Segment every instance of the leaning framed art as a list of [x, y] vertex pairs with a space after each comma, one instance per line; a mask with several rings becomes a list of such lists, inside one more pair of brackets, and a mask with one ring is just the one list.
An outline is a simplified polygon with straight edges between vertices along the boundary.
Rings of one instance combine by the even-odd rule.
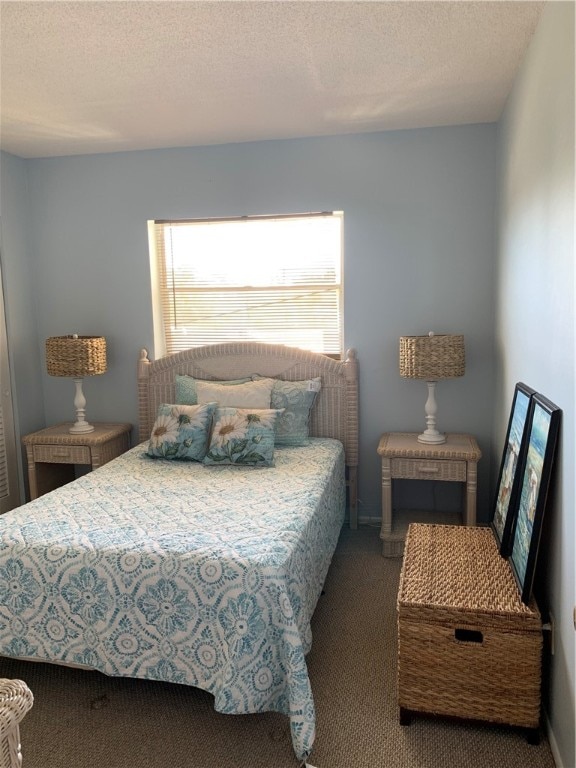
[[561, 415], [561, 410], [541, 394], [537, 393], [532, 396], [528, 419], [526, 437], [526, 446], [523, 464], [520, 471], [519, 497], [518, 508], [513, 530], [511, 551], [509, 561], [521, 593], [521, 598], [524, 603], [528, 603], [531, 595], [542, 526], [552, 471]]
[[520, 476], [520, 469], [526, 444], [527, 423], [531, 399], [536, 391], [519, 381], [515, 387], [500, 467], [495, 501], [491, 526], [497, 541], [501, 555], [505, 557], [509, 556], [511, 550], [513, 527], [517, 510]]

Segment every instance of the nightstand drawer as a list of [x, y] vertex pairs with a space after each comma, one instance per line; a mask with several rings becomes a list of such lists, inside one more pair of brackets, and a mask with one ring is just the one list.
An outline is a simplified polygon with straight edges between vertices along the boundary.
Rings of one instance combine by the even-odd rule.
[[393, 458], [391, 461], [391, 476], [396, 479], [424, 479], [460, 482], [466, 482], [466, 474], [467, 466], [466, 461]]
[[85, 446], [59, 445], [34, 445], [33, 450], [34, 462], [45, 463], [82, 464], [91, 464], [91, 451], [89, 447]]

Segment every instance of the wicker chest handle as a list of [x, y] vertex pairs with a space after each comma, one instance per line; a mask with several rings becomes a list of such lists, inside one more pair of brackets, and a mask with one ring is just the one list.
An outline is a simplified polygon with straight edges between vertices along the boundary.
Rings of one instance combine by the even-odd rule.
[[457, 641], [468, 643], [476, 643], [483, 644], [483, 635], [482, 631], [459, 628], [454, 629], [454, 636]]
[[70, 451], [71, 450], [68, 449], [64, 450], [54, 451], [53, 454], [54, 457], [63, 458], [68, 458], [70, 455]]
[[433, 474], [437, 474], [439, 471], [439, 467], [437, 466], [422, 465], [418, 467], [418, 471], [424, 473]]

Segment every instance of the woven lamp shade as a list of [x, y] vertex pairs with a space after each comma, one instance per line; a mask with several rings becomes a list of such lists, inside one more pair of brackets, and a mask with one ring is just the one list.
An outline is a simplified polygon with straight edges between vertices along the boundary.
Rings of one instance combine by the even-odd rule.
[[81, 378], [105, 373], [107, 369], [106, 352], [106, 341], [104, 337], [90, 336], [79, 336], [75, 335], [46, 338], [46, 363], [48, 375], [63, 377]]
[[436, 381], [441, 379], [461, 377], [465, 372], [465, 352], [463, 335], [439, 335], [432, 334], [425, 336], [412, 336], [400, 337], [400, 357], [399, 364], [401, 377]]

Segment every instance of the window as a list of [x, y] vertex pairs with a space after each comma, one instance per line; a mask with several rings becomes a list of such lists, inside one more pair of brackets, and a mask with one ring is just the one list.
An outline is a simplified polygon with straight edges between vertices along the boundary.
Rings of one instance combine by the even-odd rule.
[[156, 354], [166, 354], [201, 345], [244, 340], [289, 345], [337, 356], [342, 354], [342, 212], [248, 218], [149, 222], [152, 273], [155, 298], [155, 330]]

